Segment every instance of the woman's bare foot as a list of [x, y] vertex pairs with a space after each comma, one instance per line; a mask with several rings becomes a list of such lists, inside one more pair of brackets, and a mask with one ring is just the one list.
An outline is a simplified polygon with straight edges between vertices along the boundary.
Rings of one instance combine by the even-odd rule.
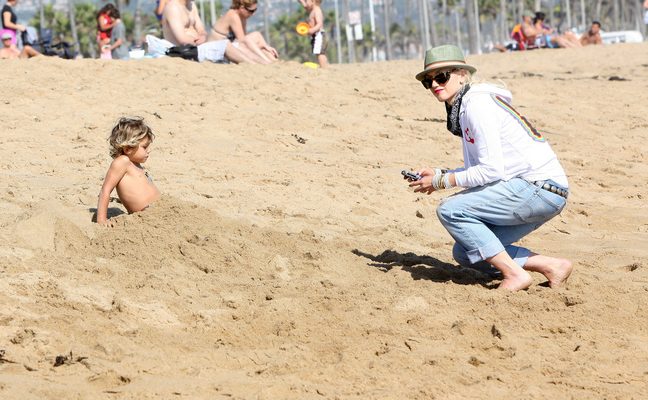
[[531, 253], [524, 267], [527, 271], [539, 272], [545, 276], [548, 279], [550, 288], [556, 288], [562, 285], [569, 277], [573, 269], [572, 262], [566, 259], [550, 257], [537, 254]]
[[532, 284], [532, 279], [529, 273], [522, 268], [508, 255], [506, 251], [502, 251], [496, 255], [485, 260], [488, 262], [500, 271], [504, 277], [504, 278], [497, 289], [504, 289], [512, 291], [517, 291], [526, 289]]
[[498, 289], [504, 289], [512, 291], [517, 291], [527, 289], [531, 284], [533, 280], [531, 276], [523, 270], [521, 270], [522, 273], [506, 276], [499, 285]]

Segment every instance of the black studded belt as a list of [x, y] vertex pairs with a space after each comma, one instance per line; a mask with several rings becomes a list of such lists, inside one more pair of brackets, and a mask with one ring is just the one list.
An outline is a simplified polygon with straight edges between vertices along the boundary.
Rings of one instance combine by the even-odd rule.
[[569, 194], [569, 190], [560, 186], [549, 180], [543, 181], [536, 181], [530, 182], [533, 184], [545, 190], [549, 191], [567, 199]]

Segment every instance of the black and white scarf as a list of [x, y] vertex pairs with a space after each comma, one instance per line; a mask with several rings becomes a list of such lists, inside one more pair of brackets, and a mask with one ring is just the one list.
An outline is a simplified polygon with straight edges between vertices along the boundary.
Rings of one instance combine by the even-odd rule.
[[470, 84], [467, 84], [462, 86], [460, 90], [456, 94], [454, 100], [452, 104], [445, 103], [447, 114], [447, 128], [454, 136], [462, 137], [462, 132], [459, 119], [462, 100], [462, 97], [467, 93], [470, 88]]

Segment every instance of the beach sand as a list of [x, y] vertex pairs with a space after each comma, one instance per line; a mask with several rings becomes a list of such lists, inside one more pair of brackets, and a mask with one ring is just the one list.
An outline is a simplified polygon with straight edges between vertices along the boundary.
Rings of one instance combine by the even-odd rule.
[[[492, 290], [498, 283], [477, 272], [459, 268], [451, 257], [452, 240], [435, 217], [436, 204], [454, 191], [424, 195], [414, 194], [399, 176], [402, 168], [426, 166], [462, 166], [460, 141], [445, 130], [445, 110], [413, 77], [422, 67], [420, 60], [334, 66], [327, 70], [313, 70], [292, 62], [265, 67], [201, 64], [172, 59], [113, 62], [41, 58], [1, 62], [5, 77], [2, 90], [0, 242], [0, 393], [2, 399], [146, 399], [193, 398], [218, 399], [643, 399], [648, 397], [648, 113], [648, 43], [475, 56], [467, 58], [487, 81], [502, 79], [514, 95], [513, 105], [545, 134], [569, 175], [571, 191], [567, 210], [521, 242], [537, 252], [573, 259], [576, 268], [566, 287], [552, 291], [536, 273], [530, 290], [514, 293]], [[91, 222], [100, 186], [110, 161], [105, 137], [121, 115], [143, 115], [157, 134], [147, 166], [164, 197], [145, 212], [128, 215], [117, 201], [109, 205], [116, 227], [103, 229]]]

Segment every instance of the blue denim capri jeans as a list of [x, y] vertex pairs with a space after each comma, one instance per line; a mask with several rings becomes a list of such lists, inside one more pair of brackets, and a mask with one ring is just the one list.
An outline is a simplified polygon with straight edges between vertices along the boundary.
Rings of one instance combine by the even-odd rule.
[[508, 181], [499, 181], [466, 190], [445, 199], [437, 209], [437, 214], [441, 222], [456, 242], [453, 248], [453, 257], [462, 266], [475, 268], [476, 264], [494, 256], [505, 250], [521, 267], [525, 265], [530, 253], [528, 249], [512, 245], [519, 240], [561, 212], [566, 204], [566, 199], [556, 194], [541, 188], [521, 178], [514, 178]]

